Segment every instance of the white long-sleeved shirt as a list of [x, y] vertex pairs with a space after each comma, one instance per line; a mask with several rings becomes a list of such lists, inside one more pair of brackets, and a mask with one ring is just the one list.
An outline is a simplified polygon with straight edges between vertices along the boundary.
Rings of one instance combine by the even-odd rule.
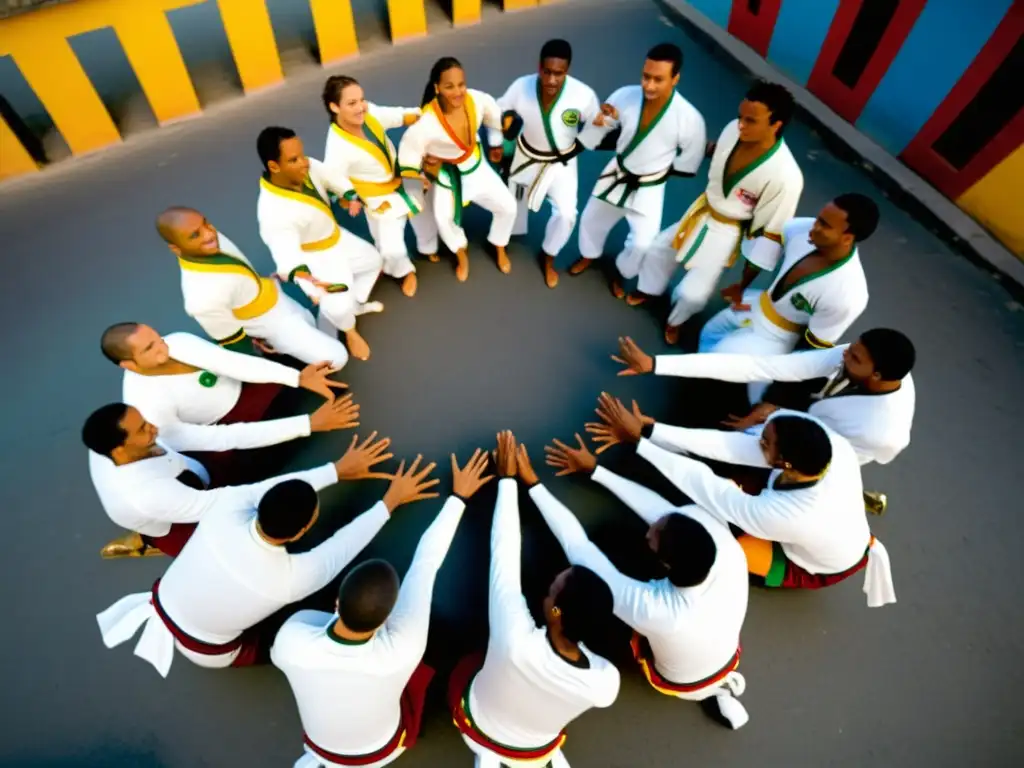
[[581, 651], [588, 662], [588, 668], [575, 666], [555, 652], [548, 639], [546, 629], [536, 626], [521, 590], [521, 537], [516, 479], [504, 478], [499, 481], [498, 496], [492, 525], [489, 606], [490, 636], [484, 665], [471, 684], [468, 709], [475, 724], [489, 739], [514, 748], [537, 748], [555, 740], [568, 723], [591, 707], [609, 707], [617, 696], [620, 683], [619, 671], [608, 661], [580, 644]]
[[233, 409], [241, 396], [243, 383], [276, 383], [293, 388], [299, 386], [300, 372], [296, 369], [250, 355], [231, 351], [189, 333], [177, 332], [164, 337], [171, 359], [198, 368], [196, 372], [167, 375], [146, 375], [124, 370], [122, 401], [137, 408], [145, 419], [159, 428], [162, 442], [175, 450], [192, 451], [221, 451], [262, 447], [310, 435], [310, 416], [303, 415], [265, 421], [222, 425], [216, 423]]
[[707, 465], [672, 451], [683, 451], [726, 462], [767, 467], [762, 455], [759, 465], [753, 462], [755, 452], [760, 453], [759, 438], [751, 435], [655, 425], [651, 438], [641, 440], [636, 452], [649, 461], [692, 500], [724, 523], [732, 523], [751, 535], [780, 543], [788, 559], [812, 574], [835, 574], [851, 568], [861, 560], [871, 539], [863, 503], [859, 461], [850, 443], [813, 417], [801, 413], [779, 410], [768, 421], [782, 415], [793, 415], [813, 420], [826, 430], [832, 447], [832, 460], [824, 476], [812, 484], [775, 487], [782, 470], [774, 470], [765, 489], [756, 496], [746, 493], [730, 480], [716, 476]]
[[615, 615], [648, 639], [653, 653], [655, 667], [665, 679], [682, 684], [697, 682], [713, 675], [725, 667], [736, 653], [747, 608], [749, 588], [745, 555], [726, 525], [694, 505], [676, 507], [652, 490], [599, 466], [591, 476], [594, 481], [606, 487], [650, 525], [671, 512], [686, 515], [705, 526], [718, 548], [715, 561], [705, 581], [694, 587], [677, 587], [667, 579], [640, 581], [623, 575], [590, 540], [575, 516], [542, 485], [535, 485], [529, 493], [572, 563], [589, 568], [600, 576], [613, 591]]
[[294, 694], [304, 731], [317, 746], [340, 755], [360, 755], [378, 751], [393, 738], [401, 720], [400, 697], [426, 650], [433, 589], [438, 571], [447, 554], [466, 505], [452, 495], [422, 537], [404, 580], [396, 603], [386, 623], [365, 643], [347, 643], [330, 632], [338, 615], [315, 611], [299, 611], [281, 627], [271, 652], [272, 662], [286, 674]]
[[[163, 454], [118, 466], [111, 459], [89, 451], [89, 472], [99, 499], [110, 519], [121, 527], [152, 537], [165, 536], [173, 523], [197, 523], [211, 510], [223, 506], [238, 505], [240, 497], [248, 502], [260, 498], [271, 485], [296, 475], [285, 475], [258, 483], [198, 491], [176, 479], [186, 471], [195, 474], [206, 487], [210, 482], [209, 474], [202, 464], [158, 442]], [[331, 463], [316, 471], [317, 489], [336, 482], [336, 473]]]
[[[862, 465], [873, 461], [883, 464], [889, 463], [909, 445], [916, 397], [913, 379], [909, 373], [902, 381], [899, 390], [883, 393], [870, 393], [854, 387], [847, 387], [831, 394], [829, 386], [810, 405], [808, 412], [849, 441], [854, 448]], [[843, 375], [843, 355], [849, 344], [833, 348], [796, 352], [785, 355], [705, 354], [660, 355], [655, 357], [654, 371], [655, 375], [714, 379], [739, 383], [762, 381], [796, 382], [828, 377], [834, 380]]]

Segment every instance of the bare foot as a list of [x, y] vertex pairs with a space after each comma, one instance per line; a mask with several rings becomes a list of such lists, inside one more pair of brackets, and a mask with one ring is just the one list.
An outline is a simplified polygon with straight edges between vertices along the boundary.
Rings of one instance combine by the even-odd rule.
[[469, 274], [469, 268], [468, 255], [466, 249], [464, 248], [458, 250], [456, 254], [457, 261], [456, 274], [457, 279], [461, 282], [465, 282], [468, 278]]
[[505, 274], [509, 274], [512, 266], [505, 247], [495, 246], [496, 263], [500, 271]]
[[344, 332], [345, 336], [345, 342], [351, 356], [364, 361], [370, 359], [370, 349], [368, 344], [355, 328]]
[[380, 313], [384, 311], [384, 305], [378, 301], [368, 301], [358, 305], [354, 313], [358, 316], [374, 313]]
[[667, 343], [671, 345], [675, 345], [678, 343], [680, 326], [666, 325], [664, 332], [664, 338]]
[[622, 299], [625, 295], [625, 291], [619, 279], [613, 279], [610, 285], [611, 292], [616, 299]]
[[554, 289], [558, 284], [558, 274], [554, 266], [554, 257], [543, 253], [545, 282], [548, 287]]
[[433, 263], [437, 263], [441, 260], [439, 254], [435, 253], [425, 255], [429, 262]]
[[572, 264], [568, 271], [570, 275], [575, 276], [580, 274], [590, 267], [593, 260], [580, 257], [577, 261]]
[[645, 303], [648, 297], [644, 294], [638, 291], [629, 293], [626, 297], [626, 303], [630, 306], [639, 306]]
[[402, 280], [401, 289], [404, 295], [408, 297], [413, 297], [416, 293], [418, 282], [416, 273], [414, 272], [405, 276]]

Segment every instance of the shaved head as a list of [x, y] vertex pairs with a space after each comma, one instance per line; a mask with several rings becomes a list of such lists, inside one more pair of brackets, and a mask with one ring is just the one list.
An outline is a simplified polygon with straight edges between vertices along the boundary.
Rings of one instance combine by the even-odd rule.
[[181, 231], [185, 229], [190, 220], [196, 217], [203, 218], [202, 214], [196, 210], [188, 207], [178, 206], [172, 206], [163, 211], [157, 218], [156, 223], [157, 231], [164, 240], [170, 244], [177, 244]]
[[133, 351], [129, 339], [139, 330], [140, 324], [132, 322], [114, 324], [105, 330], [101, 338], [101, 350], [108, 360], [116, 364], [133, 359]]
[[219, 240], [217, 232], [202, 213], [192, 208], [181, 206], [173, 206], [162, 212], [156, 220], [156, 227], [159, 234], [168, 244], [173, 253], [179, 256], [195, 258], [214, 255], [219, 252]]

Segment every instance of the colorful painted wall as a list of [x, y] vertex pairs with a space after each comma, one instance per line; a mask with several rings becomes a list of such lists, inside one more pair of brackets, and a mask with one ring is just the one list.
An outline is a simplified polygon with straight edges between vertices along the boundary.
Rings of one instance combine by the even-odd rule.
[[[373, 16], [361, 29], [378, 29], [380, 14], [385, 14], [391, 42], [399, 43], [428, 34], [428, 0], [72, 0], [32, 8], [0, 19], [0, 179], [38, 171], [49, 160], [41, 136], [51, 129], [58, 134], [72, 155], [82, 155], [122, 142], [122, 131], [109, 106], [126, 83], [139, 90], [158, 126], [200, 115], [203, 107], [190, 69], [210, 49], [224, 48], [242, 93], [252, 93], [276, 85], [285, 78], [280, 46], [298, 14], [300, 28], [307, 22], [313, 39], [309, 46], [321, 65], [328, 66], [359, 54], [361, 40], [357, 30], [361, 16]], [[429, 0], [431, 8], [443, 7], [453, 26], [478, 23], [491, 0], [447, 0], [439, 6]], [[503, 11], [523, 10], [557, 0], [500, 0]]]
[[804, 86], [839, 114], [902, 160], [991, 231], [1018, 256], [1024, 259], [1024, 205], [1019, 187], [1024, 178], [1024, 0], [689, 0], [690, 4]]

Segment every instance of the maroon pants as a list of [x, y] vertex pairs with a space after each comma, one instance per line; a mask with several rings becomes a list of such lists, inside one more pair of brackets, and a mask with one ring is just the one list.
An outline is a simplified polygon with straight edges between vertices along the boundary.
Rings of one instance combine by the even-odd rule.
[[843, 572], [832, 574], [812, 574], [787, 559], [781, 588], [816, 589], [827, 587], [838, 583], [863, 570], [867, 564], [868, 557], [866, 553], [857, 564]]
[[143, 534], [142, 539], [147, 545], [152, 546], [172, 557], [176, 557], [182, 550], [197, 527], [197, 523], [173, 523], [168, 534], [158, 537], [153, 537]]
[[[278, 383], [244, 383], [238, 400], [232, 410], [216, 423], [222, 425], [260, 421], [268, 410], [273, 400], [284, 387]], [[211, 487], [219, 487], [228, 485], [243, 484], [250, 481], [245, 472], [244, 462], [239, 461], [235, 451], [195, 452], [189, 454], [205, 466], [211, 477]]]

